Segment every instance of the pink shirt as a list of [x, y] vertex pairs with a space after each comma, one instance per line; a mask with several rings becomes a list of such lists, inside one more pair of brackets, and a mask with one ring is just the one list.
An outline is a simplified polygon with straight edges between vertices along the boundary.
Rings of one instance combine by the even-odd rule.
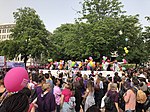
[[125, 110], [130, 110], [128, 109], [132, 110], [135, 110], [136, 104], [136, 97], [135, 93], [131, 90], [129, 89], [125, 94], [124, 98], [125, 102]]
[[57, 105], [60, 105], [61, 95], [61, 91], [60, 87], [56, 86], [54, 86], [53, 91], [54, 97], [55, 95], [55, 100]]
[[69, 102], [69, 99], [72, 95], [72, 91], [71, 93], [70, 89], [65, 89], [63, 90], [62, 91], [62, 95], [64, 95], [64, 102]]

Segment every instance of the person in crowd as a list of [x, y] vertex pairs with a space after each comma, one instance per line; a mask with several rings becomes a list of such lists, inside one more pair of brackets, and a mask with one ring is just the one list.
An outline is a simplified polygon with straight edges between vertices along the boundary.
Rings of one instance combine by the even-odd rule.
[[147, 96], [150, 96], [150, 76], [148, 79], [147, 88], [148, 86], [147, 92]]
[[89, 78], [94, 77], [95, 76], [94, 71], [91, 71], [91, 75], [90, 73]]
[[53, 89], [53, 93], [55, 97], [56, 107], [56, 112], [60, 112], [60, 105], [61, 101], [60, 103], [61, 99], [61, 90], [59, 86], [60, 85], [60, 81], [57, 77], [54, 81], [54, 85], [55, 85]]
[[6, 89], [4, 85], [4, 81], [2, 80], [0, 80], [0, 98], [6, 91]]
[[103, 88], [104, 90], [102, 78], [103, 77], [99, 77], [99, 75], [94, 83], [94, 87], [95, 93], [94, 91], [95, 98], [95, 102], [97, 107], [100, 108], [101, 108], [101, 102], [103, 95], [104, 97], [104, 93]]
[[[139, 79], [134, 77], [132, 78], [132, 82], [133, 82], [133, 88], [134, 88], [134, 91], [136, 95], [137, 96], [138, 90], [140, 90], [140, 81], [138, 80]], [[138, 99], [136, 100], [136, 110], [137, 112], [142, 112], [142, 110], [145, 109], [143, 108], [143, 104], [138, 102]], [[137, 98], [137, 97], [136, 97]]]
[[24, 87], [23, 89], [18, 92], [19, 93], [21, 93], [27, 95], [27, 96], [29, 100], [29, 107], [28, 112], [35, 112], [35, 110], [37, 106], [34, 102], [30, 102], [31, 92], [31, 91], [28, 87]]
[[[40, 76], [39, 78], [38, 76], [38, 82], [34, 89], [32, 89], [34, 90], [30, 89], [31, 91], [31, 95], [30, 102], [34, 102], [34, 104], [37, 100], [38, 95], [42, 93], [43, 92], [42, 87], [45, 82], [45, 80], [44, 76]], [[36, 108], [35, 108], [36, 110], [38, 109]]]
[[37, 87], [38, 81], [38, 74], [37, 74], [33, 72], [33, 73], [30, 74], [29, 77], [30, 80], [28, 84], [29, 89], [31, 90], [35, 89], [36, 85]]
[[88, 79], [87, 75], [85, 74], [84, 73], [83, 78], [84, 90], [86, 90]]
[[105, 112], [119, 112], [118, 102], [118, 98], [117, 85], [116, 83], [111, 83], [110, 86], [110, 90], [108, 90], [107, 95], [107, 97], [110, 97], [113, 104], [113, 106], [111, 110], [109, 110], [106, 108], [105, 107]]
[[70, 109], [69, 100], [73, 95], [72, 91], [71, 90], [71, 84], [67, 82], [66, 81], [63, 91], [62, 89], [61, 100], [62, 112], [70, 112], [71, 110]]
[[42, 93], [42, 86], [45, 82], [45, 80], [44, 76], [40, 76], [38, 79], [38, 83], [36, 87], [35, 88], [37, 96], [38, 95], [41, 93]]
[[39, 74], [39, 78], [41, 76], [44, 76], [42, 69]]
[[[120, 110], [121, 111], [125, 111], [125, 104], [124, 97], [123, 96], [126, 91], [125, 87], [124, 86], [126, 81], [126, 77], [124, 76], [121, 77], [121, 82], [119, 84], [119, 98], [117, 99], [119, 99], [118, 103]], [[129, 81], [129, 83], [130, 83], [130, 82]]]
[[121, 77], [121, 82], [119, 84], [119, 91], [123, 89], [124, 88], [124, 84], [126, 80], [126, 77], [124, 76]]
[[23, 89], [18, 92], [19, 93], [26, 94], [29, 99], [31, 95], [31, 91], [28, 87], [24, 87]]
[[117, 84], [118, 90], [119, 88], [119, 84], [121, 80], [120, 75], [119, 77], [118, 72], [116, 72], [114, 73], [113, 82]]
[[136, 108], [136, 95], [132, 87], [131, 88], [131, 84], [129, 82], [125, 82], [124, 86], [127, 91], [124, 95], [125, 107], [125, 111], [128, 112], [134, 112]]
[[108, 81], [107, 79], [108, 83], [107, 91], [111, 90], [110, 89], [110, 87], [113, 82], [112, 81], [112, 77], [108, 77]]
[[92, 106], [93, 105], [95, 105], [94, 92], [94, 84], [90, 79], [87, 84], [87, 88], [84, 96], [83, 97], [85, 101], [84, 110], [84, 112], [86, 112], [88, 108]]
[[28, 112], [29, 106], [29, 100], [26, 94], [20, 93], [17, 93], [13, 94], [6, 98], [0, 107], [0, 112]]
[[74, 81], [75, 91], [75, 95], [74, 95], [76, 100], [75, 101], [76, 105], [75, 108], [76, 112], [80, 112], [80, 107], [82, 104], [82, 96], [84, 92], [84, 89], [83, 78], [78, 78], [78, 79], [75, 83]]
[[51, 91], [51, 85], [48, 83], [44, 84], [42, 86], [42, 93], [39, 94], [37, 98], [38, 111], [41, 112], [55, 112], [55, 105], [56, 107], [55, 97], [53, 93]]
[[104, 69], [103, 67], [104, 71], [110, 71], [110, 60], [108, 58], [104, 64]]
[[89, 107], [86, 112], [101, 112], [99, 108], [93, 105], [92, 107], [91, 105], [90, 109]]
[[148, 88], [147, 83], [145, 78], [139, 78], [140, 82], [139, 85], [139, 89], [140, 89], [147, 94], [147, 90]]
[[63, 80], [63, 73], [62, 72], [60, 73], [59, 74], [60, 86], [61, 89], [64, 81]]
[[52, 89], [54, 85], [53, 84], [52, 76], [50, 77], [49, 73], [45, 73], [44, 77], [45, 76], [46, 83], [50, 83], [50, 84], [52, 87]]
[[118, 72], [119, 70], [119, 65], [117, 60], [114, 60], [113, 66], [113, 70], [114, 72]]

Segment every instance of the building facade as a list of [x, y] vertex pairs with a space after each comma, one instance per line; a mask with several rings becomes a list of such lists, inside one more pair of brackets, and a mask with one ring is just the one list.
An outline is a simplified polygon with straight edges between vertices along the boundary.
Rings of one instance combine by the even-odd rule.
[[0, 41], [9, 40], [10, 38], [11, 31], [10, 31], [13, 27], [14, 29], [15, 23], [6, 23], [4, 24], [0, 24]]

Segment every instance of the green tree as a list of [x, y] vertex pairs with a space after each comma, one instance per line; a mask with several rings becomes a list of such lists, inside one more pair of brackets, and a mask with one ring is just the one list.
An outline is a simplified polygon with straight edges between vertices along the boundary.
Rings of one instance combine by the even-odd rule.
[[5, 56], [6, 56], [6, 58], [11, 60], [12, 59], [16, 56], [17, 52], [16, 48], [17, 50], [19, 46], [17, 46], [15, 41], [11, 40], [8, 40], [0, 42], [0, 55]]
[[81, 5], [83, 6], [82, 11], [79, 11], [80, 15], [81, 13], [81, 18], [77, 19], [79, 20], [79, 23], [83, 21], [85, 21], [86, 22], [88, 26], [87, 38], [88, 39], [84, 40], [86, 44], [84, 45], [85, 47], [87, 43], [90, 47], [87, 49], [90, 49], [90, 52], [92, 52], [91, 56], [96, 57], [94, 58], [98, 59], [100, 54], [101, 58], [104, 55], [110, 56], [110, 52], [114, 52], [114, 51], [118, 50], [118, 46], [119, 32], [121, 29], [121, 25], [120, 27], [121, 22], [119, 18], [121, 17], [121, 15], [126, 11], [122, 11], [122, 9], [123, 5], [117, 0], [84, 0], [83, 4]]
[[[34, 9], [27, 7], [23, 8], [21, 8], [17, 9], [17, 11], [13, 13], [16, 24], [16, 25], [12, 31], [12, 38], [14, 42], [15, 42], [17, 46], [19, 46], [17, 50], [16, 48], [17, 54], [21, 54], [20, 53], [24, 56], [24, 62], [26, 63], [28, 56], [31, 55], [32, 57], [37, 59], [40, 58], [41, 54], [46, 55], [47, 55], [49, 51], [48, 48], [50, 47], [49, 45], [50, 41], [48, 37], [49, 36], [49, 32], [46, 30], [45, 26], [40, 18]], [[15, 51], [14, 53], [16, 53]]]
[[[122, 10], [123, 6], [121, 2], [118, 1], [120, 0], [84, 0], [83, 5], [82, 3], [83, 8], [81, 12], [80, 10], [79, 12], [81, 14], [81, 18], [78, 19], [80, 25], [83, 21], [89, 26], [86, 33], [88, 39], [84, 40], [86, 46], [87, 44], [90, 45], [90, 49], [93, 53], [91, 54], [96, 54], [97, 56], [100, 52], [101, 56], [105, 55], [110, 56], [111, 51], [112, 52], [117, 51], [119, 55], [118, 59], [127, 58], [129, 62], [140, 63], [144, 60], [145, 60], [145, 57], [142, 57], [148, 53], [144, 51], [145, 46], [143, 37], [141, 36], [142, 32], [142, 28], [139, 22], [138, 15], [125, 15], [125, 11]], [[125, 52], [124, 51], [124, 47], [128, 47], [129, 53], [124, 56]], [[138, 46], [139, 47], [141, 48], [139, 50]], [[118, 32], [122, 32], [121, 34]], [[127, 39], [128, 41], [125, 40]], [[86, 49], [88, 48], [87, 46]], [[142, 50], [143, 52], [140, 51]]]
[[80, 11], [78, 12], [82, 15], [81, 16], [80, 20], [84, 20], [90, 23], [96, 23], [94, 22], [98, 21], [102, 19], [105, 19], [106, 17], [110, 17], [114, 18], [119, 16], [123, 13], [125, 13], [125, 11], [122, 11], [123, 6], [121, 2], [118, 1], [120, 0], [84, 0], [83, 4], [82, 5], [82, 11]]
[[79, 57], [80, 51], [79, 49], [80, 45], [79, 46], [80, 42], [79, 40], [78, 40], [76, 32], [77, 32], [77, 28], [76, 24], [63, 24], [55, 30], [53, 34], [53, 36], [51, 40], [53, 40], [53, 44], [55, 48], [54, 53], [53, 51], [52, 57], [57, 60], [64, 59], [66, 60], [71, 59], [77, 59]]

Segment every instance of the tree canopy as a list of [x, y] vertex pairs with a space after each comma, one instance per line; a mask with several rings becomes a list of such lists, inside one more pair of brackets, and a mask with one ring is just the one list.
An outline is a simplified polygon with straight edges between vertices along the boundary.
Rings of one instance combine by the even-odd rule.
[[[13, 13], [15, 19], [16, 25], [12, 32], [12, 40], [6, 41], [0, 45], [1, 53], [3, 55], [7, 55], [12, 58], [17, 54], [22, 54], [27, 58], [28, 55], [30, 55], [34, 58], [38, 59], [41, 58], [41, 54], [46, 59], [51, 58], [55, 60], [70, 60], [68, 59], [77, 60], [82, 60], [92, 56], [94, 60], [100, 61], [102, 56], [106, 56], [111, 57], [111, 53], [116, 52], [120, 55], [116, 58], [121, 61], [124, 57], [128, 62], [135, 63], [142, 63], [147, 61], [149, 57], [150, 39], [150, 26], [145, 27], [144, 32], [139, 20], [139, 15], [128, 15], [122, 10], [123, 4], [117, 0], [84, 0], [82, 4], [82, 10], [78, 12], [81, 16], [75, 20], [75, 23], [69, 24], [70, 23], [63, 24], [55, 29], [53, 33], [48, 32], [45, 27], [42, 21], [34, 9], [27, 7], [18, 9], [17, 11]], [[124, 48], [125, 48], [129, 51], [125, 52]], [[150, 20], [148, 16], [147, 18], [148, 22]]]
[[48, 36], [49, 36], [49, 32], [46, 30], [45, 26], [40, 18], [34, 9], [27, 7], [23, 8], [17, 9], [17, 11], [13, 13], [16, 25], [12, 30], [12, 35], [11, 35], [14, 42], [16, 42], [16, 45], [18, 45], [17, 52], [17, 54], [21, 54], [20, 53], [26, 58], [30, 55], [34, 58], [40, 58], [41, 54], [41, 53], [47, 55], [48, 48], [50, 47]]

